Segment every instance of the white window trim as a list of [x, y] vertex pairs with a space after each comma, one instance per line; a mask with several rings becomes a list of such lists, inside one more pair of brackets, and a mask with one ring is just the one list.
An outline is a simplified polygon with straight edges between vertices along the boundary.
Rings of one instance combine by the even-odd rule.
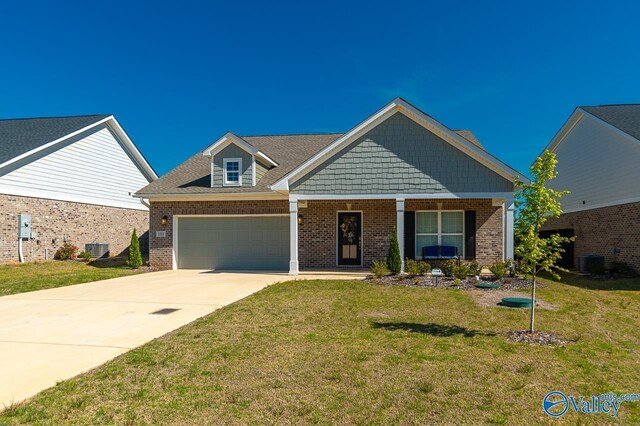
[[[242, 158], [223, 158], [223, 186], [242, 186]], [[227, 176], [228, 171], [227, 170], [227, 162], [238, 162], [238, 182], [232, 181], [228, 181]]]
[[[437, 245], [442, 245], [442, 236], [457, 236], [462, 235], [462, 253], [459, 253], [460, 258], [464, 259], [466, 254], [465, 251], [465, 243], [466, 239], [465, 230], [465, 221], [464, 210], [416, 210], [414, 216], [414, 232], [415, 236], [414, 249], [414, 254], [416, 253], [418, 246], [418, 236], [432, 236], [437, 235]], [[462, 233], [442, 233], [442, 224], [441, 213], [447, 213], [450, 212], [455, 212], [462, 213]], [[417, 223], [418, 213], [437, 213], [437, 233], [419, 233], [418, 230]], [[416, 256], [416, 260], [422, 260], [422, 253], [418, 256]]]

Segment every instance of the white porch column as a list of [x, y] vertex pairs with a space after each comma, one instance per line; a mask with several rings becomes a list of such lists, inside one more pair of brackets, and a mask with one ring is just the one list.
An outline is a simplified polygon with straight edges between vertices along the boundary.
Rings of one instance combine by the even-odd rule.
[[298, 206], [297, 201], [289, 200], [290, 222], [290, 254], [289, 275], [298, 275], [299, 271], [298, 252]]
[[505, 260], [510, 259], [514, 259], [514, 215], [515, 207], [513, 198], [506, 198], [504, 206], [504, 218], [505, 240], [505, 249], [504, 254]]
[[404, 240], [404, 209], [405, 199], [396, 199], [396, 212], [397, 220], [396, 227], [402, 265], [401, 268], [401, 272], [404, 272], [405, 266]]

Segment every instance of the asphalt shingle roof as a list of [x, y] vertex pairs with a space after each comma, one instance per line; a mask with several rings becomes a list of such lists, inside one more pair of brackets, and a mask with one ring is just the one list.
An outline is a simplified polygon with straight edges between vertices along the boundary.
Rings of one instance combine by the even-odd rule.
[[274, 160], [279, 165], [268, 170], [255, 186], [229, 187], [210, 188], [211, 159], [199, 152], [157, 180], [151, 183], [136, 193], [140, 195], [165, 194], [196, 194], [217, 193], [270, 192], [269, 186], [274, 183], [327, 146], [343, 134], [335, 134], [278, 135], [266, 136], [242, 136], [244, 140]]
[[39, 118], [9, 119], [0, 119], [0, 164], [32, 150], [69, 134], [110, 116], [111, 115], [88, 115], [82, 116]]
[[624, 105], [613, 105], [591, 106], [587, 106], [579, 107], [584, 110], [639, 140], [640, 140], [640, 104], [626, 104]]
[[[273, 135], [261, 136], [242, 136], [244, 140], [274, 160], [279, 165], [268, 170], [255, 186], [229, 187], [210, 187], [211, 159], [199, 152], [166, 174], [137, 192], [138, 195], [182, 194], [236, 193], [269, 192], [269, 187], [341, 136], [342, 133], [328, 134]], [[484, 149], [473, 133], [467, 130], [456, 130], [455, 132], [479, 147]]]

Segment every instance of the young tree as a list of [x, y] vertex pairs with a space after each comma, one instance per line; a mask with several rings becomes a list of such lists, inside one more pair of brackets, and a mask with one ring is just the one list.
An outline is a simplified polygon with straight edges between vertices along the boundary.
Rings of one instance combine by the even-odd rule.
[[400, 254], [400, 250], [398, 241], [397, 236], [397, 231], [394, 226], [387, 257], [387, 266], [389, 270], [393, 273], [397, 274], [401, 272], [402, 266], [402, 260]]
[[139, 268], [143, 264], [142, 259], [139, 240], [136, 233], [136, 230], [134, 229], [131, 237], [131, 241], [129, 249], [129, 253], [128, 257], [127, 264], [130, 268], [135, 269]]
[[517, 218], [515, 224], [515, 232], [518, 243], [515, 249], [515, 253], [521, 260], [524, 272], [531, 275], [532, 279], [530, 333], [535, 331], [535, 304], [537, 275], [542, 271], [546, 271], [556, 278], [560, 278], [556, 271], [566, 271], [556, 264], [564, 251], [562, 243], [573, 241], [573, 237], [563, 237], [558, 234], [554, 234], [547, 238], [541, 238], [540, 233], [542, 226], [548, 219], [558, 217], [562, 212], [559, 199], [570, 191], [558, 191], [547, 187], [547, 182], [557, 176], [555, 169], [557, 162], [555, 154], [546, 149], [530, 168], [532, 176], [531, 184], [526, 184], [519, 179], [515, 182], [519, 188], [516, 193]]

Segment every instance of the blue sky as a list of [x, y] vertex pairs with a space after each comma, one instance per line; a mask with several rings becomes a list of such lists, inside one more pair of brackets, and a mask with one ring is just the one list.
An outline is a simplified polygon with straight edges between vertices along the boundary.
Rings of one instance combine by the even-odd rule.
[[640, 102], [640, 32], [637, 28], [640, 3], [619, 1], [479, 2], [475, 1], [365, 2], [314, 2], [116, 2], [6, 2], [0, 11], [2, 50], [0, 57], [0, 118], [113, 113], [160, 175], [166, 172], [229, 130], [242, 135], [345, 131], [399, 95], [452, 128], [470, 128], [491, 152], [523, 172], [578, 105]]

